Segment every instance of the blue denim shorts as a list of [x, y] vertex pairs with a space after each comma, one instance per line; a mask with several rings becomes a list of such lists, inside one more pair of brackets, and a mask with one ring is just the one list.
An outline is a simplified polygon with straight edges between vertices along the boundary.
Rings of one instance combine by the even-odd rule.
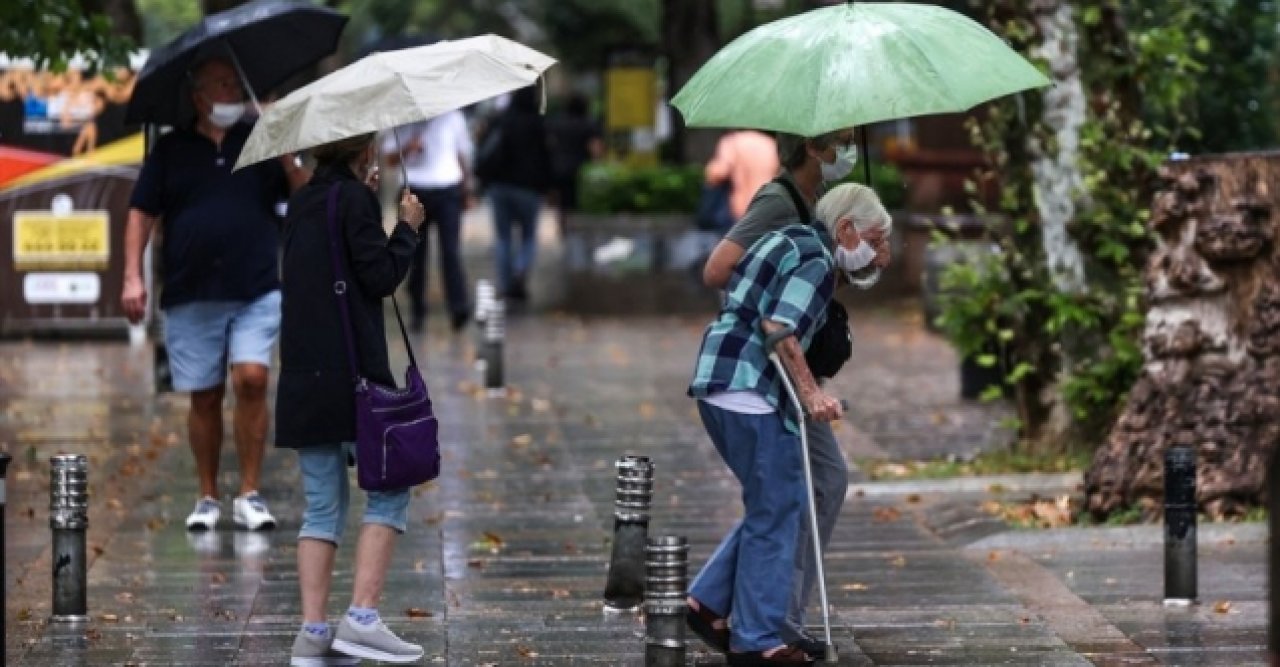
[[251, 302], [223, 301], [185, 303], [168, 309], [165, 313], [165, 338], [175, 391], [196, 391], [221, 386], [225, 381], [228, 364], [252, 363], [270, 367], [273, 348], [278, 336], [281, 318], [281, 293], [276, 289]]
[[[306, 502], [299, 539], [306, 538], [328, 541], [335, 544], [340, 543], [345, 524], [350, 495], [348, 460], [354, 449], [354, 442], [329, 445], [318, 445], [297, 449]], [[366, 504], [362, 523], [386, 525], [401, 533], [406, 530], [410, 488], [390, 492], [366, 491]]]

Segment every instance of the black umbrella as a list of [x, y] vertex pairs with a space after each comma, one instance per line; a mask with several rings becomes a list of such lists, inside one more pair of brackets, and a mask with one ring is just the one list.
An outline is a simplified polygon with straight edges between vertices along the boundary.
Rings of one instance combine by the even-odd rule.
[[201, 22], [151, 54], [139, 77], [126, 111], [126, 123], [180, 124], [189, 105], [183, 98], [188, 72], [197, 59], [216, 54], [228, 57], [247, 81], [249, 94], [267, 91], [334, 51], [347, 20], [347, 16], [304, 0], [256, 0], [244, 5], [205, 17]]

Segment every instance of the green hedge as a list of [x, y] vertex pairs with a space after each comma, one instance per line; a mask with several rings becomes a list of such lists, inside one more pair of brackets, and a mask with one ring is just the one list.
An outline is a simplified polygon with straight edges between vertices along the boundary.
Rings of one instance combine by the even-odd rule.
[[[614, 163], [597, 162], [585, 165], [579, 177], [579, 210], [584, 213], [602, 215], [621, 213], [652, 214], [693, 214], [697, 209], [703, 182], [703, 167], [699, 165], [662, 165], [647, 167], [635, 167]], [[872, 182], [884, 205], [890, 210], [901, 208], [905, 200], [906, 189], [899, 172], [893, 165], [876, 162], [872, 168]], [[846, 181], [862, 182], [863, 168], [860, 163]]]
[[634, 167], [613, 163], [593, 163], [583, 167], [579, 182], [579, 211], [592, 214], [637, 213], [693, 213], [697, 209], [703, 178], [701, 166], [670, 166]]

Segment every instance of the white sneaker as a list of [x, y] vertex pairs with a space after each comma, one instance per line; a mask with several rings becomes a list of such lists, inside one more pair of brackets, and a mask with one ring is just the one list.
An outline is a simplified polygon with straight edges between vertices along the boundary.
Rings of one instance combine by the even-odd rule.
[[424, 653], [423, 647], [403, 641], [399, 638], [379, 620], [371, 626], [365, 627], [353, 622], [345, 616], [339, 625], [331, 646], [334, 651], [346, 655], [396, 664], [403, 664], [415, 662], [421, 659]]
[[233, 512], [236, 525], [249, 530], [266, 530], [273, 529], [276, 524], [275, 519], [258, 493], [254, 491], [236, 498], [233, 503]]
[[220, 517], [220, 501], [206, 495], [198, 500], [193, 511], [186, 519], [186, 526], [188, 531], [205, 531], [214, 529]]

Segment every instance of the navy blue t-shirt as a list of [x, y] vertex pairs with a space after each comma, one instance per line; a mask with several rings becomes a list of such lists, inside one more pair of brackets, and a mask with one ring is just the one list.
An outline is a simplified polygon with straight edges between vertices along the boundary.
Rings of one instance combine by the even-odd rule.
[[161, 217], [163, 270], [162, 309], [196, 301], [251, 301], [279, 287], [278, 255], [280, 219], [276, 212], [277, 203], [289, 197], [288, 181], [282, 165], [274, 158], [231, 173], [252, 126], [242, 123], [229, 129], [220, 147], [192, 129], [177, 129], [160, 138], [144, 162], [129, 203], [146, 214]]

